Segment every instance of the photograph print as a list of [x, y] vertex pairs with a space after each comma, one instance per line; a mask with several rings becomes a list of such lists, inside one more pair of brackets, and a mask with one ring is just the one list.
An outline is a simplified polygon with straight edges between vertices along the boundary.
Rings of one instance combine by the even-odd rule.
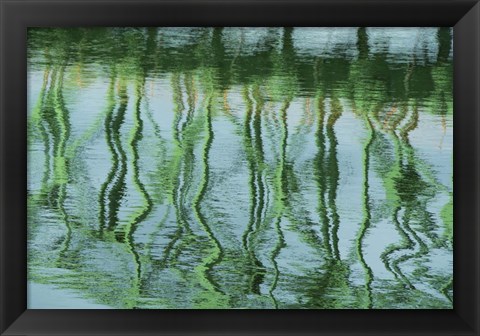
[[275, 27], [263, 28], [209, 27], [113, 28], [28, 28], [28, 309], [453, 309], [453, 29], [446, 27], [341, 27]]

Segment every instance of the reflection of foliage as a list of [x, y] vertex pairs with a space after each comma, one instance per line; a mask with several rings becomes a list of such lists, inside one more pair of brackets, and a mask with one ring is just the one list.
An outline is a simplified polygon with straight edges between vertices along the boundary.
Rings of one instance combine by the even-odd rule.
[[[402, 100], [406, 101], [410, 98], [421, 99], [435, 111], [440, 111], [435, 104], [444, 104], [443, 112], [451, 113], [452, 103], [452, 62], [448, 59], [451, 38], [449, 29], [441, 29], [439, 35], [439, 51], [437, 63], [413, 66], [390, 63], [385, 54], [377, 54], [369, 57], [368, 37], [364, 28], [359, 30], [357, 47], [360, 51], [358, 60], [313, 58], [297, 53], [292, 38], [292, 28], [286, 29], [284, 33], [271, 36], [265, 40], [263, 48], [253, 56], [227, 52], [222, 28], [197, 30], [191, 34], [197, 38], [178, 45], [162, 44], [162, 29], [102, 28], [93, 29], [29, 29], [29, 54], [31, 58], [45, 55], [52, 64], [61, 61], [67, 52], [71, 63], [81, 67], [78, 71], [82, 76], [91, 78], [92, 72], [86, 65], [97, 64], [108, 72], [112, 63], [117, 63], [119, 73], [130, 75], [140, 71], [145, 72], [143, 76], [148, 77], [159, 74], [181, 71], [201, 70], [209, 73], [215, 68], [212, 85], [216, 88], [222, 89], [235, 84], [247, 84], [258, 79], [271, 81], [270, 90], [275, 93], [272, 98], [281, 100], [281, 96], [287, 92], [292, 95], [297, 92], [314, 92], [318, 85], [323, 85], [327, 91], [336, 90], [348, 97], [356, 91], [363, 98], [355, 101], [372, 102]], [[405, 90], [405, 77], [409, 78], [409, 91]], [[373, 95], [383, 95], [382, 99], [368, 99]], [[283, 47], [280, 51], [274, 45], [278, 43]], [[355, 85], [354, 91], [349, 87]]]
[[[44, 162], [40, 188], [29, 194], [29, 218], [41, 217], [43, 213], [53, 213], [54, 221], [64, 225], [64, 230], [46, 256], [33, 257], [30, 278], [77, 290], [85, 296], [118, 308], [166, 307], [221, 308], [233, 307], [314, 308], [368, 308], [403, 307], [406, 299], [412, 307], [447, 307], [451, 305], [452, 274], [431, 274], [427, 264], [433, 250], [451, 251], [453, 198], [450, 188], [439, 182], [435, 171], [410, 142], [411, 133], [419, 127], [422, 112], [440, 118], [444, 131], [452, 111], [452, 66], [449, 58], [451, 33], [449, 29], [438, 29], [439, 48], [436, 62], [394, 63], [383, 53], [372, 54], [366, 28], [357, 29], [358, 58], [307, 56], [295, 48], [294, 29], [269, 30], [254, 53], [244, 52], [245, 34], [242, 30], [235, 51], [226, 46], [228, 28], [192, 29], [184, 36], [168, 37], [168, 29], [98, 28], [94, 29], [31, 29], [28, 34], [30, 67], [44, 71], [44, 79], [29, 121], [29, 149], [37, 142], [42, 145]], [[338, 131], [351, 109], [362, 128], [360, 212], [355, 223], [344, 221], [341, 203], [343, 179], [342, 137]], [[96, 84], [95, 78], [106, 79], [105, 107], [86, 131], [78, 135], [71, 122], [69, 99], [74, 90]], [[386, 246], [378, 257], [393, 280], [378, 278], [368, 248], [373, 230], [385, 220], [397, 235], [397, 241]], [[108, 170], [97, 187], [85, 171], [83, 180], [77, 176], [89, 160], [80, 154], [93, 143], [104, 145]], [[167, 92], [171, 95], [171, 108], [157, 107], [155, 84], [168, 82]], [[220, 199], [242, 168], [244, 173], [237, 200]], [[75, 195], [96, 194], [96, 200], [88, 211], [75, 209]], [[342, 251], [341, 229], [354, 232], [350, 254]], [[57, 267], [70, 272], [59, 280], [56, 274], [42, 274], [36, 267]], [[234, 169], [219, 168], [218, 151], [234, 160]], [[230, 148], [222, 148], [222, 128], [232, 129]], [[42, 225], [33, 219], [29, 239], [34, 240]], [[232, 223], [225, 219], [228, 211], [241, 213], [241, 219]], [[420, 283], [441, 294], [430, 300]], [[431, 212], [437, 200], [442, 201], [438, 215]], [[301, 117], [296, 116], [298, 104], [304, 107]], [[288, 253], [299, 253], [299, 261], [289, 257]], [[105, 266], [103, 258], [110, 258], [111, 266]], [[379, 200], [375, 187], [384, 194]], [[313, 151], [313, 157], [301, 158]]]

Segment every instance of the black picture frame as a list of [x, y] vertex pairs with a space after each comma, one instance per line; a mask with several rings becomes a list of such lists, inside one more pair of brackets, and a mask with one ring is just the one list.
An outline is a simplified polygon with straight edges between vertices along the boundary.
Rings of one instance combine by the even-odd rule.
[[[0, 335], [250, 335], [480, 335], [480, 250], [479, 209], [480, 71], [480, 3], [470, 0], [336, 0], [266, 0], [221, 1], [217, 0], [180, 0], [176, 1], [122, 0], [118, 1], [0, 0], [0, 53], [1, 146], [0, 207], [1, 214]], [[66, 26], [74, 27], [99, 26], [454, 26], [454, 309], [448, 310], [160, 310], [27, 310], [26, 195], [27, 188], [26, 131], [27, 78], [26, 69], [26, 32], [28, 27], [48, 27]]]

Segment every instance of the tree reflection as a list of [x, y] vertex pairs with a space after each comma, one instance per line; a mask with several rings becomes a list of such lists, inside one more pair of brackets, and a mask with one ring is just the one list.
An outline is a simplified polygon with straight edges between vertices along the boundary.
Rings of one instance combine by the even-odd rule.
[[[438, 28], [434, 41], [404, 58], [395, 59], [391, 48], [374, 39], [370, 27], [341, 31], [337, 37], [347, 41], [318, 50], [301, 42], [311, 34], [298, 28], [272, 28], [261, 30], [218, 28], [138, 28], [30, 29], [28, 35], [29, 72], [42, 74], [29, 116], [29, 151], [41, 158], [41, 164], [28, 161], [39, 177], [33, 176], [29, 191], [30, 278], [77, 291], [84, 297], [119, 308], [346, 308], [451, 307], [453, 277], [435, 262], [440, 254], [452, 255], [452, 188], [443, 175], [444, 162], [430, 154], [448, 152], [453, 109], [452, 90], [451, 29]], [[438, 126], [442, 131], [435, 148], [417, 139], [423, 125]], [[40, 243], [43, 228], [57, 238], [48, 243]], [[78, 100], [88, 92], [93, 102]], [[374, 236], [388, 231], [385, 241]]]

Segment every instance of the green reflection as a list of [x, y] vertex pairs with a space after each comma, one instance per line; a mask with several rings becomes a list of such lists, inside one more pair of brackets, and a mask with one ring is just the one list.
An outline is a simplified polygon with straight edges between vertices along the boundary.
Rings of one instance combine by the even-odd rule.
[[452, 28], [225, 28], [122, 28], [28, 29], [29, 110], [28, 115], [28, 159], [29, 280], [75, 293], [64, 302], [42, 301], [32, 308], [65, 307], [78, 308], [81, 299], [115, 308], [139, 309], [164, 308], [334, 309], [453, 308], [453, 230], [452, 139], [453, 101]]

